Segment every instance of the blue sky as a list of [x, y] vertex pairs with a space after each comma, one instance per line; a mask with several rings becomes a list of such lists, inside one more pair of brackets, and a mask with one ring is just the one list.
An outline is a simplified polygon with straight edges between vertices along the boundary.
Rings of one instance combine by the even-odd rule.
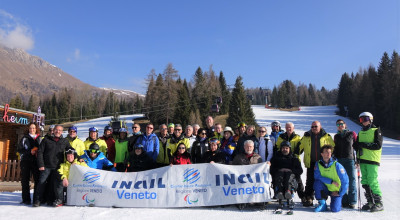
[[172, 63], [182, 77], [190, 81], [199, 65], [206, 72], [211, 65], [217, 75], [222, 69], [229, 84], [233, 84], [238, 75], [243, 76], [245, 87], [267, 87], [271, 88], [286, 79], [290, 79], [295, 83], [311, 83], [320, 88], [324, 86], [329, 89], [337, 88], [341, 75], [345, 72], [357, 72], [360, 67], [377, 66], [384, 52], [400, 51], [400, 1], [396, 0], [373, 1], [369, 0], [343, 1], [299, 0], [275, 1], [222, 1], [218, 0], [188, 1], [151, 1], [118, 1], [60, 1], [42, 0], [38, 1], [0, 0], [0, 43], [12, 47], [19, 47], [34, 55], [39, 56], [79, 79], [94, 86], [127, 89], [144, 93], [146, 89], [144, 80], [151, 69], [155, 69], [156, 73], [162, 73], [168, 63]]

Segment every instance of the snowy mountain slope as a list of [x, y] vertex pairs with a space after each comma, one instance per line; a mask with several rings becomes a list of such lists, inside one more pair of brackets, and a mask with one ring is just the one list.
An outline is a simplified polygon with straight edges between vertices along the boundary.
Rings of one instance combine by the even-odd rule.
[[[355, 210], [345, 209], [338, 213], [332, 213], [328, 212], [320, 213], [314, 213], [312, 208], [305, 208], [301, 206], [299, 198], [296, 196], [295, 214], [292, 216], [274, 215], [272, 212], [276, 204], [270, 204], [267, 210], [262, 210], [251, 208], [240, 211], [234, 206], [229, 206], [224, 208], [218, 207], [190, 208], [162, 209], [130, 208], [119, 209], [113, 208], [83, 207], [63, 207], [57, 208], [47, 207], [33, 208], [21, 205], [19, 203], [21, 199], [20, 192], [8, 193], [0, 193], [0, 216], [6, 216], [12, 219], [41, 219], [46, 218], [69, 219], [94, 219], [98, 220], [103, 219], [131, 219], [135, 218], [142, 219], [203, 219], [279, 219], [360, 219], [399, 219], [400, 215], [400, 209], [397, 207], [400, 202], [400, 193], [399, 189], [400, 179], [400, 141], [387, 138], [384, 138], [384, 144], [382, 160], [382, 164], [379, 170], [379, 181], [383, 194], [383, 198], [385, 211], [377, 213], [359, 212]], [[336, 131], [335, 121], [340, 117], [334, 115], [336, 107], [302, 107], [301, 111], [297, 112], [283, 112], [276, 110], [268, 110], [261, 106], [253, 106], [257, 121], [261, 125], [269, 125], [273, 120], [278, 120], [284, 125], [288, 121], [292, 121], [295, 125], [295, 132], [301, 135], [310, 128], [312, 121], [317, 120], [321, 121], [322, 127], [333, 135]], [[106, 117], [79, 124], [78, 125], [78, 132], [85, 131], [91, 126], [98, 126], [101, 133], [103, 128], [108, 122], [110, 117]], [[350, 129], [354, 130], [358, 133], [360, 126], [345, 119]], [[78, 133], [81, 138], [87, 138], [87, 133]], [[362, 195], [363, 202], [365, 202], [364, 196]], [[302, 177], [305, 182], [305, 174]], [[129, 118], [134, 116], [126, 116]], [[131, 121], [127, 118], [127, 122]]]

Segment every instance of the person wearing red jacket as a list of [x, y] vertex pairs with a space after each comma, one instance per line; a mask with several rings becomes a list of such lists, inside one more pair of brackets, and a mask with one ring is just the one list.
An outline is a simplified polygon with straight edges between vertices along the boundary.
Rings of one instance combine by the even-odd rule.
[[190, 155], [187, 151], [184, 143], [180, 143], [178, 146], [176, 151], [173, 156], [171, 161], [171, 165], [172, 165], [191, 164]]
[[107, 159], [114, 163], [116, 151], [115, 148], [115, 141], [112, 135], [113, 130], [111, 126], [107, 125], [104, 129], [104, 135], [101, 137], [99, 138], [105, 141], [107, 145], [107, 156], [106, 154]]

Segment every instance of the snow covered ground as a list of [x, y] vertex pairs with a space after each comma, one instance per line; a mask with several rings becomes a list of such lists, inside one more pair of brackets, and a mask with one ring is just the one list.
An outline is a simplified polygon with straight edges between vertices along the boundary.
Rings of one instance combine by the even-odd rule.
[[[320, 213], [314, 213], [312, 208], [305, 208], [301, 206], [300, 201], [296, 196], [295, 214], [291, 216], [274, 215], [272, 212], [276, 204], [271, 204], [266, 210], [262, 210], [255, 208], [250, 208], [240, 211], [235, 206], [229, 206], [224, 208], [218, 207], [190, 208], [154, 209], [146, 208], [112, 208], [90, 207], [65, 207], [56, 208], [44, 206], [37, 208], [18, 204], [21, 200], [20, 192], [6, 193], [0, 193], [0, 215], [2, 219], [59, 219], [94, 219], [98, 220], [103, 219], [175, 219], [263, 219], [276, 219], [280, 218], [295, 219], [353, 219], [357, 218], [368, 219], [399, 219], [400, 215], [399, 205], [400, 201], [400, 141], [387, 138], [384, 138], [384, 145], [381, 166], [379, 170], [379, 181], [383, 194], [383, 198], [385, 210], [377, 213], [359, 212], [356, 210], [345, 209], [338, 213], [332, 213], [328, 212]], [[312, 121], [319, 120], [323, 128], [333, 136], [336, 131], [336, 127], [335, 122], [339, 117], [334, 114], [336, 107], [302, 107], [300, 112], [287, 112], [266, 109], [262, 106], [253, 106], [257, 121], [262, 126], [269, 126], [272, 121], [278, 120], [283, 124], [291, 120], [295, 125], [295, 131], [302, 136], [304, 132], [310, 129]], [[94, 126], [99, 127], [100, 133], [111, 117], [105, 117], [78, 124], [78, 136], [83, 139], [88, 136], [87, 131], [89, 127]], [[357, 132], [360, 130], [360, 126], [346, 119], [345, 120], [349, 128]], [[126, 117], [127, 122], [131, 123], [131, 119], [141, 115], [132, 115], [128, 116], [121, 116], [121, 118]], [[364, 195], [361, 202], [365, 202]], [[130, 129], [131, 124], [127, 125]], [[302, 179], [305, 180], [305, 174]]]

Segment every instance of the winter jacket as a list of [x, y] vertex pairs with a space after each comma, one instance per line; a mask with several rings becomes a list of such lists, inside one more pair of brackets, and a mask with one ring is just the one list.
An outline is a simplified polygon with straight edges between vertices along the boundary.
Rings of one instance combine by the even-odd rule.
[[136, 172], [148, 170], [153, 168], [154, 166], [153, 160], [152, 159], [145, 151], [141, 151], [143, 152], [139, 155], [136, 155], [135, 152], [130, 153], [129, 157], [128, 158], [128, 166], [127, 171], [130, 172]]
[[[325, 184], [329, 188], [335, 188], [335, 186], [331, 183], [334, 181], [339, 183], [340, 185], [339, 191], [339, 195], [342, 196], [347, 192], [349, 181], [349, 179], [345, 169], [342, 165], [332, 158], [331, 157], [328, 164], [326, 164], [321, 158], [321, 160], [315, 163], [314, 172], [314, 176], [315, 180], [319, 180]], [[324, 169], [330, 169], [333, 164], [335, 169], [330, 172], [335, 172], [335, 175], [332, 175], [338, 177], [338, 179], [334, 180], [325, 176], [321, 175], [321, 167]]]
[[[37, 159], [37, 151], [39, 147], [41, 140], [38, 133], [35, 137], [32, 137], [28, 134], [27, 134], [23, 136], [18, 145], [18, 146], [17, 150], [21, 157], [21, 160], [32, 161], [36, 161]], [[33, 149], [36, 150], [36, 154], [34, 155], [31, 153]]]
[[292, 173], [296, 175], [296, 178], [300, 178], [300, 176], [303, 172], [303, 170], [301, 166], [301, 164], [297, 157], [295, 157], [291, 151], [288, 155], [283, 155], [281, 151], [278, 151], [274, 156], [271, 161], [270, 160], [271, 164], [270, 170], [271, 176], [275, 176], [280, 169], [288, 169], [292, 171]]
[[278, 132], [272, 131], [270, 135], [269, 134], [270, 139], [272, 142], [274, 147], [278, 146], [277, 145], [277, 141], [279, 137], [283, 132], [284, 134], [284, 132], [281, 128]]
[[116, 151], [115, 146], [115, 139], [111, 136], [107, 137], [103, 135], [103, 136], [99, 138], [103, 140], [106, 142], [107, 146], [107, 158], [112, 162], [114, 162], [115, 158]]
[[246, 165], [253, 164], [262, 163], [262, 159], [261, 156], [255, 153], [254, 153], [250, 155], [244, 154], [246, 153], [243, 153], [236, 155], [234, 159], [233, 160], [232, 164], [235, 165]]
[[[306, 132], [305, 133], [303, 137], [299, 143], [299, 147], [296, 148], [294, 154], [296, 155], [300, 155], [304, 150], [303, 162], [306, 168], [310, 168], [315, 162], [319, 160], [320, 156], [320, 148], [325, 145], [330, 145], [334, 147], [335, 145], [333, 140], [330, 134], [326, 133], [324, 129], [321, 128], [320, 133], [315, 136], [310, 130]], [[311, 142], [313, 138], [317, 142], [313, 143]], [[313, 161], [312, 158], [317, 158], [317, 160]], [[316, 149], [315, 146], [319, 146]], [[310, 155], [313, 154], [313, 156]]]
[[266, 137], [259, 137], [259, 153], [262, 158], [263, 162], [267, 161], [271, 161], [272, 156], [273, 158], [274, 153], [273, 149], [273, 145], [271, 141], [268, 136], [264, 136]]
[[47, 137], [43, 139], [39, 147], [37, 159], [38, 163], [38, 167], [52, 168], [53, 169], [58, 168], [61, 163], [64, 162], [64, 152], [65, 148], [70, 147], [71, 147], [67, 139], [61, 136], [58, 140], [54, 137]]
[[79, 157], [80, 156], [84, 154], [85, 147], [84, 142], [77, 137], [73, 138], [72, 139], [69, 135], [65, 138], [68, 140], [70, 144], [75, 150]]
[[167, 148], [167, 143], [169, 138], [168, 134], [166, 137], [162, 137], [160, 136], [158, 137], [159, 141], [159, 152], [158, 156], [156, 160], [157, 163], [162, 165], [166, 165], [170, 164], [170, 159], [171, 155], [168, 153]]
[[90, 155], [90, 152], [87, 150], [85, 150], [85, 152], [81, 157], [89, 167], [96, 169], [100, 169], [116, 171], [117, 170], [113, 167], [113, 163], [106, 158], [102, 152], [100, 152], [96, 158], [92, 160], [89, 155]]
[[196, 164], [197, 163], [202, 163], [202, 159], [204, 155], [208, 150], [209, 152], [209, 146], [208, 139], [206, 138], [202, 140], [198, 137], [196, 141], [193, 144], [191, 151], [191, 159], [192, 163]]
[[143, 135], [138, 137], [136, 142], [137, 144], [141, 144], [144, 146], [144, 150], [149, 156], [155, 162], [159, 153], [159, 141], [155, 133], [149, 134], [151, 135], [143, 134]]
[[61, 180], [64, 180], [62, 179], [67, 178], [68, 180], [70, 168], [72, 164], [75, 164], [87, 167], [89, 166], [85, 163], [83, 162], [79, 162], [76, 158], [71, 165], [70, 161], [69, 163], [67, 160], [66, 162], [61, 164], [59, 169], [58, 170], [58, 171], [61, 176]]
[[226, 163], [226, 159], [225, 154], [218, 149], [217, 150], [213, 152], [214, 151], [210, 151], [212, 150], [206, 152], [203, 157], [202, 160], [203, 163], [210, 163], [212, 161], [216, 162], [214, 163], [224, 164]]
[[[295, 152], [295, 149], [300, 141], [301, 141], [301, 139], [300, 135], [299, 135], [294, 132], [293, 132], [289, 137], [287, 132], [280, 134], [277, 141], [275, 146], [274, 147], [274, 153], [280, 150], [280, 144], [284, 141], [289, 141], [291, 145], [291, 151], [294, 152]], [[297, 157], [299, 157], [299, 155], [294, 155]]]
[[178, 151], [173, 155], [171, 163], [175, 165], [191, 164], [190, 155], [189, 153], [185, 151], [185, 153], [181, 154]]
[[184, 143], [186, 147], [187, 151], [189, 149], [189, 145], [190, 145], [189, 139], [185, 138], [183, 134], [179, 137], [176, 137], [175, 134], [172, 134], [168, 140], [167, 143], [167, 151], [169, 151], [171, 156], [176, 152], [177, 148], [177, 147], [180, 143]]
[[244, 148], [244, 142], [248, 140], [252, 140], [254, 143], [254, 153], [259, 153], [259, 141], [255, 135], [254, 134], [250, 136], [245, 133], [239, 138], [237, 145], [237, 147], [235, 149], [236, 153], [234, 153], [235, 155], [246, 152], [245, 151]]
[[190, 143], [188, 151], [190, 154], [190, 151], [194, 142], [196, 141], [196, 137], [197, 136], [193, 135], [189, 137], [185, 136], [185, 138], [189, 139], [189, 143]]
[[236, 147], [236, 144], [233, 139], [233, 136], [232, 136], [228, 139], [223, 138], [221, 142], [220, 151], [224, 153], [226, 158], [225, 159], [226, 164], [230, 164], [228, 163], [233, 160], [232, 155]]
[[224, 136], [223, 135], [223, 131], [222, 133], [218, 133], [215, 131], [212, 136], [212, 137], [208, 139], [214, 138], [218, 139], [220, 142]]
[[334, 137], [335, 147], [333, 153], [334, 157], [337, 158], [355, 159], [354, 154], [353, 143], [357, 140], [357, 136], [355, 132], [346, 130], [342, 131], [344, 132], [338, 132]]
[[128, 150], [128, 140], [127, 138], [123, 139], [124, 140], [118, 139], [115, 143], [115, 157], [114, 162], [117, 163], [125, 163], [125, 162], [129, 155]]
[[84, 145], [85, 143], [85, 150], [89, 150], [90, 145], [95, 142], [99, 145], [100, 149], [101, 152], [105, 155], [107, 155], [107, 147], [108, 149], [106, 142], [104, 140], [100, 139], [94, 140], [89, 137], [85, 140]]
[[131, 136], [129, 137], [128, 144], [128, 151], [131, 152], [133, 151], [135, 146], [134, 146], [137, 142], [137, 138], [143, 135], [140, 131], [136, 133], [135, 133]]

